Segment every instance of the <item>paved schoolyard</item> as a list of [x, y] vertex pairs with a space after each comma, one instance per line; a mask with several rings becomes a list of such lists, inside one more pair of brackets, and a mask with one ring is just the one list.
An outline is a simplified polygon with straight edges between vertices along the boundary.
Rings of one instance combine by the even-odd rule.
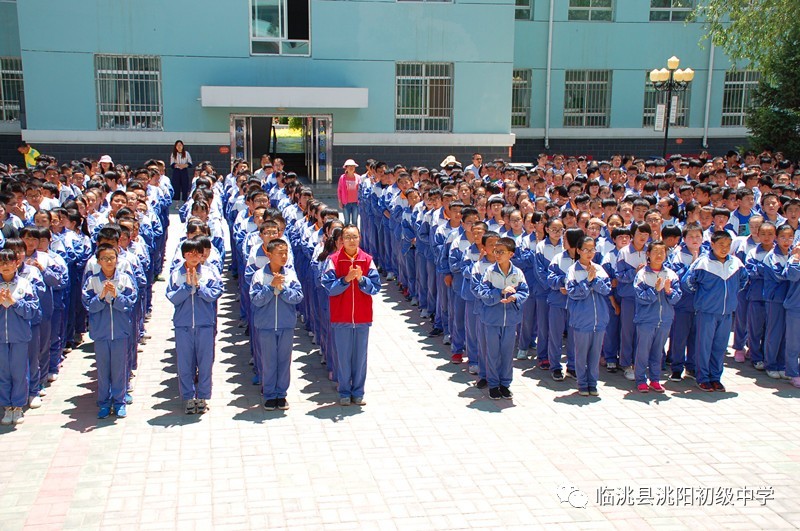
[[341, 408], [316, 349], [304, 334], [297, 333], [288, 412], [264, 412], [247, 364], [247, 339], [236, 326], [236, 304], [230, 292], [222, 300], [211, 412], [201, 417], [183, 415], [177, 395], [170, 307], [164, 296], [165, 283], [158, 283], [149, 341], [141, 355], [133, 402], [127, 420], [96, 420], [91, 343], [69, 355], [60, 379], [50, 387], [43, 408], [28, 412], [23, 426], [0, 429], [0, 529], [151, 529], [194, 528], [427, 529], [560, 527], [567, 528], [796, 528], [800, 519], [800, 392], [729, 360], [723, 380], [730, 392], [705, 394], [687, 383], [667, 383], [667, 395], [639, 395], [622, 375], [601, 373], [600, 398], [579, 398], [570, 381], [557, 384], [530, 362], [515, 362], [514, 401], [491, 401], [472, 385], [465, 365], [452, 365], [439, 340], [425, 337], [428, 328], [390, 285], [376, 300], [365, 408]]

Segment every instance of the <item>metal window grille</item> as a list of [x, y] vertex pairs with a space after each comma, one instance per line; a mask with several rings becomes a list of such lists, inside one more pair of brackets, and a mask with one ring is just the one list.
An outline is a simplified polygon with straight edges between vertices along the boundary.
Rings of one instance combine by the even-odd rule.
[[745, 126], [746, 115], [748, 110], [752, 104], [753, 91], [757, 88], [760, 77], [760, 72], [754, 71], [736, 71], [734, 72], [726, 72], [724, 85], [721, 126], [726, 127], [741, 127]]
[[160, 56], [135, 56], [95, 55], [95, 62], [98, 120], [98, 129], [118, 129], [163, 130], [163, 115]]
[[532, 18], [533, 0], [516, 0], [515, 6], [515, 20], [531, 20]]
[[403, 62], [396, 64], [396, 130], [407, 132], [448, 132], [452, 130], [452, 121], [453, 63], [429, 63]]
[[514, 69], [512, 83], [512, 127], [529, 127], [529, 121], [532, 93], [532, 69]]
[[612, 21], [613, 15], [613, 0], [569, 0], [568, 20], [575, 21]]
[[650, 0], [650, 21], [686, 21], [694, 8], [694, 0]]
[[[655, 121], [656, 108], [657, 104], [668, 104], [667, 100], [667, 93], [656, 91], [652, 83], [649, 79], [649, 72], [645, 72], [645, 89], [642, 127], [654, 127]], [[684, 91], [680, 92], [673, 91], [673, 96], [677, 96], [677, 109], [673, 109], [675, 116], [675, 122], [670, 122], [670, 127], [688, 127], [689, 121], [689, 115], [691, 86]]]
[[251, 54], [258, 55], [283, 55], [310, 56], [310, 0], [250, 0], [250, 30]]
[[564, 127], [609, 127], [611, 84], [611, 70], [567, 70], [565, 74]]
[[23, 89], [23, 75], [21, 58], [17, 57], [0, 57], [0, 121], [18, 121], [20, 112], [20, 94]]

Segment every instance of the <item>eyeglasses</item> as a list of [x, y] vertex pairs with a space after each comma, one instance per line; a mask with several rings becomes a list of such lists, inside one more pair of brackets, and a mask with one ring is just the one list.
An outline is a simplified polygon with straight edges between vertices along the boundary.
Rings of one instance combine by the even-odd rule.
[[356, 235], [355, 236], [351, 235], [347, 236], [342, 236], [343, 240], [348, 241], [355, 241], [360, 239], [360, 236]]
[[511, 253], [509, 251], [502, 249], [495, 249], [497, 250], [493, 250], [493, 254], [497, 256], [500, 256]]
[[117, 257], [102, 257], [97, 259], [101, 262], [108, 263], [115, 262], [117, 259]]

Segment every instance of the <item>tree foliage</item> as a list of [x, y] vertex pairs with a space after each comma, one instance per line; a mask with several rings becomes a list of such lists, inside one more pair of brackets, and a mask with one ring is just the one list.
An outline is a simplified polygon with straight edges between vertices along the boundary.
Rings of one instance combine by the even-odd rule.
[[753, 107], [748, 111], [747, 124], [751, 132], [751, 141], [758, 149], [769, 145], [793, 158], [800, 157], [800, 25], [789, 32], [762, 63], [762, 76], [758, 86], [753, 95]]
[[704, 22], [708, 36], [716, 46], [720, 47], [734, 60], [748, 59], [753, 65], [762, 66], [786, 38], [791, 35], [794, 28], [800, 21], [800, 0], [700, 0], [692, 18]]

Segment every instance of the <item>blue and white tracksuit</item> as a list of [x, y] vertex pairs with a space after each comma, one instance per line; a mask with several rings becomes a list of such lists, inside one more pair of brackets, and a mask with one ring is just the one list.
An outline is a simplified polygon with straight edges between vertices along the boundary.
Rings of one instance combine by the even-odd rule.
[[202, 399], [207, 400], [211, 398], [212, 384], [212, 376], [217, 318], [217, 301], [222, 294], [224, 286], [216, 268], [200, 264], [197, 268], [198, 287], [187, 283], [187, 267], [183, 265], [171, 272], [165, 296], [174, 306], [173, 324], [175, 329], [176, 349], [179, 388], [182, 400]]
[[736, 309], [738, 302], [738, 292], [746, 287], [748, 274], [740, 260], [734, 256], [727, 256], [723, 263], [711, 254], [705, 254], [693, 263], [682, 279], [682, 285], [685, 290], [695, 293], [695, 303], [697, 332], [696, 351], [696, 378], [698, 383], [720, 382], [723, 370], [723, 360], [731, 330], [732, 314]]
[[[549, 338], [548, 345], [548, 356], [551, 371], [561, 370], [562, 341], [563, 335], [567, 327], [569, 319], [567, 304], [567, 295], [560, 290], [566, 288], [567, 272], [575, 262], [567, 250], [555, 255], [549, 266], [547, 279], [550, 290], [547, 297]], [[575, 371], [575, 361], [574, 336], [567, 331], [567, 370]]]
[[[551, 291], [548, 283], [549, 265], [555, 256], [564, 251], [561, 240], [553, 244], [550, 238], [546, 237], [537, 243], [534, 255], [534, 271], [535, 284], [529, 287], [536, 300], [537, 332], [537, 360], [544, 360], [549, 359], [548, 345], [549, 341], [549, 309], [547, 299]], [[560, 360], [560, 340], [558, 355]]]
[[[743, 350], [747, 344], [748, 339], [747, 334], [747, 319], [748, 313], [747, 294], [747, 290], [743, 290], [739, 292], [739, 302], [734, 317], [734, 335], [733, 346], [734, 350]], [[731, 253], [738, 258], [746, 267], [747, 254], [758, 245], [749, 235], [747, 236], [740, 236], [734, 239], [732, 244]], [[736, 216], [732, 214], [731, 219], [733, 220]], [[749, 224], [747, 227], [749, 233]]]
[[37, 290], [27, 279], [17, 274], [9, 283], [0, 279], [0, 290], [5, 289], [10, 291], [15, 303], [11, 305], [0, 304], [0, 407], [23, 407], [27, 404], [29, 396], [28, 346], [32, 337], [31, 322], [35, 315], [40, 312]]
[[297, 318], [296, 307], [304, 297], [301, 285], [294, 271], [286, 267], [281, 268], [280, 273], [285, 276], [281, 290], [270, 285], [275, 277], [268, 264], [260, 269], [253, 275], [250, 287], [250, 294], [256, 338], [260, 344], [259, 353], [261, 358], [257, 361], [260, 365], [263, 398], [267, 400], [285, 398], [290, 382], [290, 369], [294, 330]]
[[788, 280], [788, 286], [784, 302], [786, 325], [785, 330], [786, 376], [791, 378], [800, 376], [800, 333], [797, 332], [800, 328], [800, 260], [792, 256], [787, 261], [783, 275]]
[[621, 309], [620, 318], [620, 365], [624, 368], [632, 366], [635, 343], [635, 326], [634, 322], [635, 308], [635, 291], [633, 287], [633, 283], [640, 268], [646, 264], [646, 250], [637, 251], [631, 243], [619, 251], [616, 270], [616, 278], [618, 282], [617, 289]]
[[764, 296], [764, 271], [765, 267], [764, 260], [773, 247], [766, 248], [760, 244], [748, 252], [745, 263], [749, 281], [748, 285], [744, 291], [748, 302], [747, 321], [747, 327], [748, 345], [750, 353], [751, 363], [764, 362], [765, 358], [766, 328], [766, 306]]
[[603, 255], [601, 266], [606, 273], [612, 285], [609, 297], [605, 297], [608, 308], [608, 318], [602, 350], [606, 364], [611, 363], [618, 364], [619, 360], [620, 328], [620, 319], [615, 310], [610, 299], [613, 297], [619, 304], [619, 300], [616, 287], [612, 286], [616, 278], [616, 266], [619, 254], [619, 250], [614, 247]]
[[[513, 377], [513, 352], [516, 335], [516, 328], [522, 319], [522, 306], [530, 294], [523, 272], [513, 264], [509, 265], [508, 274], [504, 273], [496, 263], [487, 268], [478, 286], [478, 294], [482, 303], [482, 320], [485, 326], [487, 349], [487, 363], [486, 378], [490, 389], [501, 386], [509, 387]], [[509, 298], [501, 292], [508, 287], [516, 288], [515, 301], [501, 304], [502, 299]]]
[[609, 309], [607, 299], [611, 292], [611, 281], [603, 267], [595, 265], [596, 277], [590, 281], [586, 270], [579, 262], [575, 262], [568, 270], [566, 280], [566, 287], [568, 299], [567, 306], [569, 317], [570, 334], [572, 335], [575, 349], [575, 367], [579, 391], [596, 389], [599, 375], [599, 361], [603, 346], [603, 342], [608, 323]]
[[[137, 296], [137, 287], [132, 278], [118, 269], [112, 278], [108, 278], [101, 272], [87, 276], [82, 291], [82, 300], [89, 313], [90, 337], [94, 340], [98, 383], [97, 406], [102, 407], [119, 406], [124, 405], [128, 377], [127, 356], [128, 341], [132, 340], [132, 314]], [[108, 295], [100, 299], [105, 281], [110, 281], [116, 287], [116, 298]]]
[[777, 246], [765, 256], [764, 263], [763, 291], [766, 309], [766, 333], [764, 345], [765, 367], [766, 371], [785, 371], [785, 313], [784, 302], [789, 283], [785, 273], [788, 256], [783, 254]]
[[[638, 272], [634, 281], [634, 288], [636, 295], [636, 307], [634, 319], [636, 330], [635, 376], [637, 385], [646, 384], [648, 379], [651, 382], [659, 382], [664, 349], [674, 317], [674, 307], [680, 299], [682, 294], [679, 277], [673, 270], [666, 267], [656, 272], [647, 265]], [[672, 287], [669, 296], [664, 289], [656, 291], [655, 285], [659, 278]]]
[[[674, 307], [675, 314], [670, 333], [670, 343], [669, 352], [671, 360], [671, 371], [683, 373], [684, 369], [694, 372], [696, 368], [696, 330], [694, 300], [694, 293], [687, 290], [682, 290], [682, 296]], [[694, 261], [694, 257], [685, 245], [681, 244], [670, 256], [664, 265], [675, 272], [679, 279], [683, 277]]]

